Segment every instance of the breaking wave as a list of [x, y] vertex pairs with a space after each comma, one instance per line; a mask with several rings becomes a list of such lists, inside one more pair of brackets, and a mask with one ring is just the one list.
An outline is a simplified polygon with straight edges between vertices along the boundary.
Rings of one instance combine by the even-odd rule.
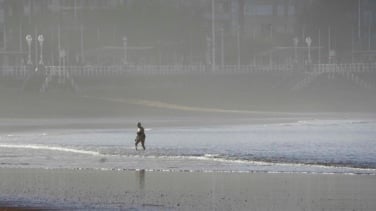
[[6, 148], [25, 149], [44, 150], [58, 151], [63, 152], [74, 153], [83, 154], [92, 155], [96, 156], [101, 154], [100, 153], [93, 151], [82, 150], [78, 149], [62, 147], [51, 146], [41, 145], [27, 145], [9, 144], [0, 144], [0, 148]]

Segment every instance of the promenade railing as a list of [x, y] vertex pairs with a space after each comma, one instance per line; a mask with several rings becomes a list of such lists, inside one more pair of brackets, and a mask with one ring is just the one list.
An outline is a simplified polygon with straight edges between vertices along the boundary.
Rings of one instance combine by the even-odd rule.
[[[260, 73], [278, 73], [301, 72], [332, 73], [353, 73], [376, 72], [376, 63], [355, 63], [351, 64], [322, 64], [300, 65], [223, 65], [225, 66], [217, 65], [214, 70], [210, 65], [120, 65], [98, 66], [93, 66], [89, 65], [85, 66], [46, 66], [44, 69], [45, 72], [56, 72], [53, 74], [61, 75], [68, 74], [75, 77], [98, 77], [115, 76], [129, 74], [157, 75], [174, 74], [229, 74]], [[23, 79], [28, 77], [32, 73], [37, 70], [34, 68], [23, 66], [0, 66], [0, 78], [8, 78]]]

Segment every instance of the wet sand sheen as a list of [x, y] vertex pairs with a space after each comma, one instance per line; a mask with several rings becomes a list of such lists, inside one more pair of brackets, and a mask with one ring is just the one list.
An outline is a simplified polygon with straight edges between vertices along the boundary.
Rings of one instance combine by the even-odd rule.
[[160, 210], [293, 210], [376, 210], [376, 204], [375, 198], [376, 192], [376, 176], [366, 175], [312, 174], [276, 174], [254, 173], [214, 173], [192, 172], [167, 172], [127, 171], [76, 170], [58, 169], [22, 169], [0, 168], [0, 197], [1, 201], [25, 199], [25, 204], [33, 206], [33, 201], [43, 201], [59, 208], [74, 207], [91, 209], [95, 208], [126, 209], [130, 208]]

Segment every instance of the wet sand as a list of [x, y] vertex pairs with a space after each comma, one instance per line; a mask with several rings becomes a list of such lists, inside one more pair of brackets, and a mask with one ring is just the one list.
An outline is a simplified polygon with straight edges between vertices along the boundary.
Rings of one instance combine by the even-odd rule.
[[40, 211], [57, 210], [52, 208], [38, 207], [18, 207], [14, 205], [4, 204], [5, 205], [0, 204], [0, 211]]
[[[205, 172], [150, 172], [141, 170], [137, 171], [68, 170], [64, 169], [22, 169], [0, 168], [0, 200], [9, 207], [16, 207], [20, 205], [32, 207], [37, 203], [42, 202], [57, 209], [71, 209], [76, 208], [95, 209], [102, 209], [106, 208], [117, 209], [154, 210], [287, 210], [291, 211], [300, 210], [356, 210], [371, 211], [376, 210], [376, 177], [371, 175], [307, 174], [233, 173]], [[17, 200], [21, 204], [8, 204]]]

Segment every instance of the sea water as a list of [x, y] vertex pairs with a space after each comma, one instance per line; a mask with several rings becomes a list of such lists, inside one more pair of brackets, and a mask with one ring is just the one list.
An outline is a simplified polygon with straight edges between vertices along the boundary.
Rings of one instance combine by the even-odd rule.
[[134, 170], [143, 169], [149, 171], [192, 171], [215, 172], [256, 172], [279, 173], [298, 173], [365, 174], [376, 175], [376, 121], [364, 120], [310, 120], [289, 123], [269, 124], [234, 125], [188, 127], [168, 127], [148, 128], [146, 123], [146, 151], [139, 145], [139, 150], [135, 150], [134, 141], [136, 132], [134, 128], [116, 129], [75, 129], [43, 130], [28, 132], [0, 133], [0, 167], [33, 168], [97, 169], [104, 170]]

